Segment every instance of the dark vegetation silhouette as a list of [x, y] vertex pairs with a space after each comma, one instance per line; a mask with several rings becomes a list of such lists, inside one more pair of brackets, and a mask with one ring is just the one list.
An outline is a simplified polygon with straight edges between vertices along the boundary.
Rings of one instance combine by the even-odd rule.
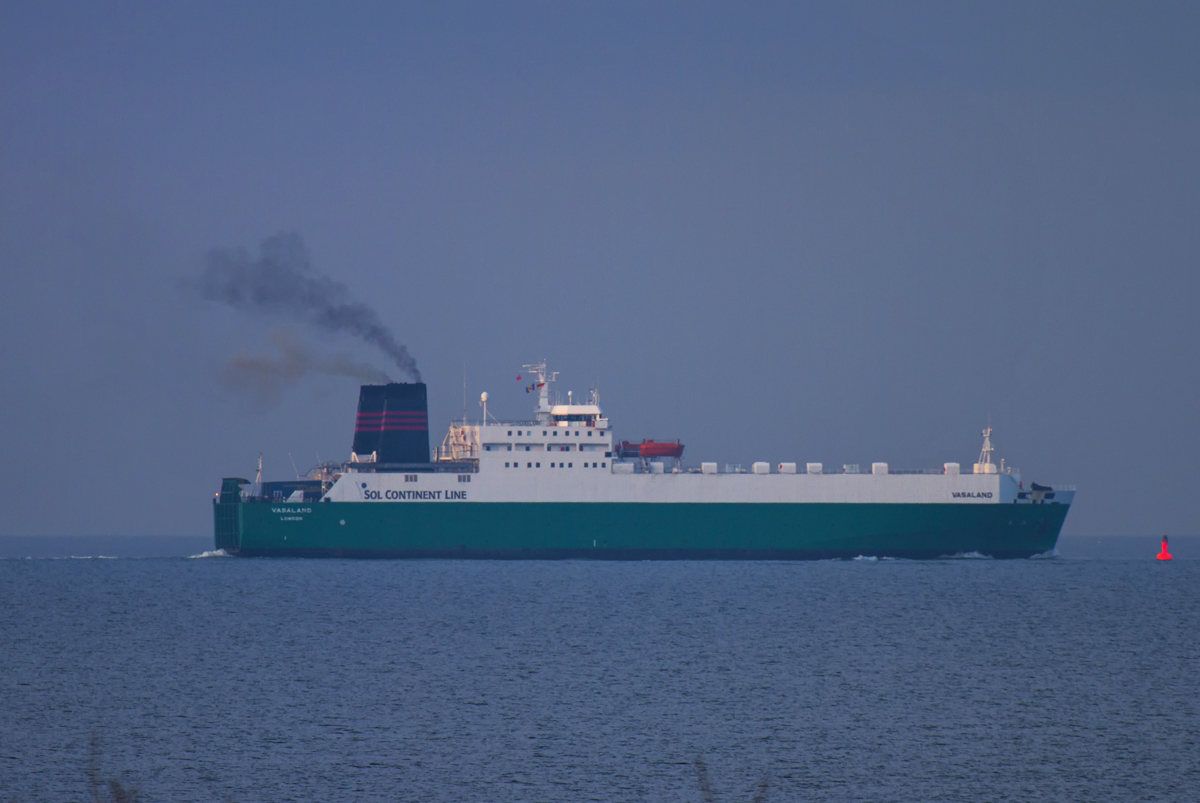
[[[142, 798], [139, 790], [132, 786], [126, 786], [114, 778], [104, 779], [100, 764], [100, 740], [94, 732], [89, 739], [87, 770], [88, 800], [92, 803], [138, 803]], [[717, 799], [712, 787], [707, 766], [702, 756], [697, 755], [693, 763], [701, 796], [702, 803], [717, 803]], [[769, 777], [764, 775], [758, 784], [750, 803], [766, 803], [770, 785]]]
[[103, 780], [100, 768], [99, 753], [99, 738], [93, 733], [89, 740], [89, 750], [87, 768], [87, 774], [89, 797], [91, 803], [136, 803], [139, 799], [139, 791], [133, 787], [126, 787], [115, 779]]
[[[716, 797], [711, 785], [707, 767], [702, 756], [697, 756], [694, 761], [698, 785], [700, 790], [703, 803], [716, 803]], [[765, 803], [770, 785], [769, 779], [765, 774], [759, 782], [751, 803]]]

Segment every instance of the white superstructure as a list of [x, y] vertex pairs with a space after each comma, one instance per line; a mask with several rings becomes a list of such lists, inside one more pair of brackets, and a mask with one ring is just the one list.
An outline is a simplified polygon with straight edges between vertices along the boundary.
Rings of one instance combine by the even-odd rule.
[[940, 470], [898, 471], [881, 462], [872, 463], [870, 472], [859, 472], [857, 465], [845, 465], [839, 473], [826, 473], [823, 463], [783, 463], [757, 462], [748, 473], [732, 466], [722, 473], [709, 461], [689, 469], [674, 460], [621, 459], [618, 454], [608, 419], [604, 417], [594, 389], [584, 404], [551, 404], [549, 385], [558, 378], [541, 363], [523, 366], [533, 379], [527, 390], [538, 394], [534, 420], [507, 422], [496, 420], [486, 412], [487, 393], [483, 395], [484, 418], [478, 422], [455, 421], [437, 451], [434, 464], [449, 470], [413, 473], [363, 471], [351, 464], [324, 496], [331, 501], [403, 502], [407, 501], [681, 503], [853, 503], [876, 504], [1071, 504], [1075, 489], [1061, 486], [1048, 490], [1026, 489], [1017, 471], [992, 463], [991, 428], [984, 430], [984, 447], [972, 474], [961, 474], [958, 462], [946, 462]]

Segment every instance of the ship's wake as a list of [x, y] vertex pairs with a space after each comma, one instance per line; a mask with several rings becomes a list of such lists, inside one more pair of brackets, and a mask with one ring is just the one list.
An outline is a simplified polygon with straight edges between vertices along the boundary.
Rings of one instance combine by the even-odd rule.
[[1056, 547], [1048, 551], [1030, 556], [1030, 560], [1045, 559], [1051, 559], [1060, 557], [1060, 554]]
[[965, 559], [970, 560], [974, 559], [993, 560], [992, 556], [976, 551], [969, 552], [962, 552], [951, 555], [944, 555], [940, 556], [940, 559], [952, 559], [956, 560]]
[[190, 555], [188, 559], [213, 558], [232, 557], [229, 553], [222, 549], [218, 549], [216, 550], [208, 551], [195, 555]]

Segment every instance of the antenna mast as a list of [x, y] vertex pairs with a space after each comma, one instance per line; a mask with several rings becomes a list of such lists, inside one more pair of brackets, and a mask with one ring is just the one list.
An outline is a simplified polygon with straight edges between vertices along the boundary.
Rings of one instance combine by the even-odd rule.
[[523, 368], [536, 376], [537, 380], [534, 384], [534, 388], [538, 390], [539, 403], [535, 411], [537, 421], [542, 424], [547, 424], [551, 423], [549, 396], [549, 383], [556, 381], [558, 376], [558, 372], [548, 372], [545, 358], [540, 363], [524, 365]]
[[981, 431], [984, 439], [979, 461], [974, 466], [974, 474], [993, 474], [998, 473], [997, 468], [992, 462], [992, 458], [993, 448], [990, 439], [992, 432], [990, 425]]

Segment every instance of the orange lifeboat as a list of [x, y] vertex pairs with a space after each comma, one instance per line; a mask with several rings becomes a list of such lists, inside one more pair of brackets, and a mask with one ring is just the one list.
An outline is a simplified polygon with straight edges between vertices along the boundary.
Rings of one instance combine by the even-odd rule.
[[685, 447], [678, 440], [674, 443], [666, 442], [658, 442], [651, 439], [643, 440], [640, 444], [623, 441], [620, 446], [620, 452], [622, 456], [637, 456], [643, 458], [659, 458], [664, 457], [681, 458]]

